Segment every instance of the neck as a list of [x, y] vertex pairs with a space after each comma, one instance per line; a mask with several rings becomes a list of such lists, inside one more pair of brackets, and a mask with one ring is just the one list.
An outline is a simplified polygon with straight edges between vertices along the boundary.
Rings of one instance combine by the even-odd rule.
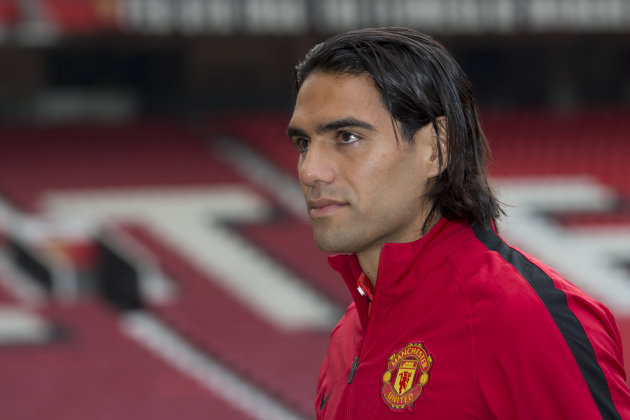
[[[376, 284], [380, 259], [383, 243], [377, 246], [356, 253], [358, 261], [363, 272], [375, 288]], [[419, 239], [432, 229], [432, 228], [440, 218], [440, 215], [435, 215], [428, 224], [426, 230], [422, 231], [420, 235], [414, 235], [408, 238], [403, 239], [401, 242], [411, 242]]]
[[360, 265], [363, 272], [373, 285], [374, 287], [376, 284], [376, 282], [381, 251], [383, 247], [376, 248], [375, 248], [361, 252], [356, 254]]

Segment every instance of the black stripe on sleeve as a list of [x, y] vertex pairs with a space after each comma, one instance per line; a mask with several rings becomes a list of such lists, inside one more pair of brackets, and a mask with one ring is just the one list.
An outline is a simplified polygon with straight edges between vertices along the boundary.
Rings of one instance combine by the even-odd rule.
[[485, 230], [480, 227], [472, 227], [476, 237], [490, 250], [498, 252], [506, 262], [510, 263], [528, 282], [541, 299], [562, 334], [574, 357], [587, 384], [598, 410], [604, 419], [622, 419], [613, 402], [606, 378], [596, 358], [594, 350], [581, 323], [569, 308], [566, 295], [554, 285], [552, 279], [537, 266], [516, 250], [511, 248], [491, 229]]

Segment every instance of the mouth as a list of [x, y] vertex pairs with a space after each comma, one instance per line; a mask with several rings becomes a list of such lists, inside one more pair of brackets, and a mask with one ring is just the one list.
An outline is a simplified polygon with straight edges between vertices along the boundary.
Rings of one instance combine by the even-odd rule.
[[319, 200], [309, 201], [308, 204], [309, 214], [311, 218], [325, 217], [347, 206], [349, 204], [341, 202], [332, 200], [324, 199], [317, 199]]

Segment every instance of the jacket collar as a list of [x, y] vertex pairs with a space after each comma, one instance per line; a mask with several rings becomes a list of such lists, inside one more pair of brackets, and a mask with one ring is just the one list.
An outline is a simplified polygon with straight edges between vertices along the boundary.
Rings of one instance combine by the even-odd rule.
[[[447, 252], [438, 252], [430, 258], [425, 258], [420, 266], [414, 263], [430, 249], [436, 250], [435, 244], [447, 239], [449, 231], [463, 227], [464, 225], [441, 218], [427, 234], [415, 241], [407, 243], [384, 243], [380, 256], [375, 292], [376, 295], [386, 295], [395, 298], [420, 285], [421, 281], [421, 274], [429, 271], [446, 257]], [[355, 302], [363, 327], [367, 327], [367, 306], [365, 298], [359, 294], [356, 287], [358, 278], [362, 272], [356, 254], [338, 254], [328, 257], [329, 265], [342, 276]], [[408, 273], [412, 270], [417, 273], [417, 282], [408, 281]], [[437, 248], [444, 250], [441, 246]]]

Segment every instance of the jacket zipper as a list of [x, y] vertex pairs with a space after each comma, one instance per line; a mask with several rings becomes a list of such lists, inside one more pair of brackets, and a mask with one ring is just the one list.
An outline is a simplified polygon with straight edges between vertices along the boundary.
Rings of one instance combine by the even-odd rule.
[[[360, 357], [361, 357], [364, 344], [369, 335], [371, 324], [371, 316], [370, 316], [367, 323], [366, 332], [361, 342], [359, 349], [358, 354], [353, 360], [351, 368], [348, 379], [348, 384], [352, 384], [355, 375], [360, 363]], [[350, 410], [353, 405], [354, 396], [351, 387], [348, 391], [347, 416], [349, 419], [351, 414]], [[376, 305], [377, 297], [379, 296], [376, 292], [374, 295], [374, 299], [372, 303], [372, 309], [371, 313], [374, 314]]]
[[[358, 354], [353, 360], [347, 383], [351, 384], [357, 369], [358, 369], [360, 358], [362, 352], [363, 346], [368, 334], [370, 326], [370, 319], [368, 316], [368, 321], [366, 329], [366, 333], [361, 341], [359, 349]], [[372, 308], [373, 310], [376, 300], [376, 295], [372, 304]]]
[[[351, 384], [359, 364], [359, 356], [356, 356], [353, 361], [352, 364], [348, 379], [348, 384]], [[360, 355], [360, 350], [359, 353]]]

